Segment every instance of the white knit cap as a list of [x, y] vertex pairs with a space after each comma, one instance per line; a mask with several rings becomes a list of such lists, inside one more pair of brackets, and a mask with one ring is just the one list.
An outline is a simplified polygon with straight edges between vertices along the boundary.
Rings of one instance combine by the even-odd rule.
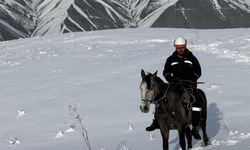
[[187, 44], [187, 40], [182, 37], [177, 37], [174, 41], [174, 46], [181, 47], [179, 46], [186, 47]]

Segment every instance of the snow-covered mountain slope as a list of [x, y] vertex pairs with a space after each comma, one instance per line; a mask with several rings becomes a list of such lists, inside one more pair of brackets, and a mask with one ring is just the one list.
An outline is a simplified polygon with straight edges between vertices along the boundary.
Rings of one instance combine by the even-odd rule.
[[250, 9], [249, 5], [245, 2], [241, 1], [229, 0], [198, 0], [200, 1], [194, 0], [178, 0], [178, 2], [167, 9], [157, 19], [151, 27], [178, 27], [183, 28], [181, 27], [194, 28], [226, 28], [245, 27], [249, 27], [250, 23]]
[[[40, 11], [44, 14], [39, 22], [38, 26], [33, 35], [42, 35], [47, 33], [51, 33], [66, 32], [98, 30], [102, 29], [123, 28], [129, 28], [136, 27], [140, 26], [143, 18], [147, 18], [152, 12], [156, 11], [159, 7], [168, 2], [151, 0], [82, 0], [60, 1], [54, 1], [52, 2], [48, 0], [43, 2]], [[48, 11], [45, 12], [44, 13], [43, 9]]]
[[36, 8], [38, 4], [39, 3], [35, 0], [15, 0], [17, 1], [9, 0], [1, 0], [0, 3], [0, 40], [9, 40], [22, 37], [29, 37], [32, 33], [34, 29], [36, 26], [37, 19]]
[[[250, 142], [250, 118], [249, 108], [250, 88], [249, 79], [250, 53], [249, 49], [250, 41], [250, 29], [199, 30], [189, 29], [123, 29], [78, 33], [71, 33], [60, 35], [37, 37], [0, 42], [0, 84], [0, 128], [0, 150], [78, 150], [87, 149], [79, 132], [77, 120], [71, 116], [72, 108], [77, 107], [77, 111], [82, 119], [84, 126], [88, 132], [90, 142], [93, 150], [133, 150], [162, 149], [161, 135], [158, 130], [150, 133], [146, 132], [144, 128], [152, 122], [154, 106], [151, 106], [150, 113], [145, 114], [140, 111], [140, 92], [139, 85], [141, 80], [140, 69], [151, 72], [158, 70], [158, 74], [163, 80], [162, 72], [166, 58], [174, 51], [172, 44], [174, 37], [182, 35], [188, 39], [188, 47], [197, 57], [200, 61], [203, 73], [199, 80], [206, 83], [198, 86], [206, 92], [208, 99], [208, 110], [207, 131], [213, 145], [205, 149], [210, 150], [249, 150]], [[176, 131], [170, 131], [170, 149], [178, 149], [178, 137]], [[203, 149], [198, 141], [193, 140], [194, 150], [199, 150]]]
[[161, 27], [197, 28], [229, 28], [250, 27], [250, 13], [249, 0], [166, 0], [37, 0], [33, 1], [29, 0], [0, 0], [0, 27], [1, 31], [0, 40], [8, 40], [22, 37], [37, 36], [49, 34], [54, 34], [70, 32], [98, 30], [120, 28], [138, 28]]

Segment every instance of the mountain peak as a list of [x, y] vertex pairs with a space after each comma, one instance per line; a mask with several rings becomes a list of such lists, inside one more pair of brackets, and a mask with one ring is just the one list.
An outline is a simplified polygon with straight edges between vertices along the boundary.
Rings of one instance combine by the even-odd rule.
[[122, 28], [162, 27], [185, 28], [198, 28], [202, 29], [215, 28], [227, 28], [250, 27], [250, 0], [166, 0], [52, 0], [26, 0], [8, 1], [2, 0], [0, 3], [0, 29], [1, 31], [0, 40], [7, 40], [25, 37], [45, 35], [48, 34], [55, 34], [68, 32], [87, 31], [107, 29]]

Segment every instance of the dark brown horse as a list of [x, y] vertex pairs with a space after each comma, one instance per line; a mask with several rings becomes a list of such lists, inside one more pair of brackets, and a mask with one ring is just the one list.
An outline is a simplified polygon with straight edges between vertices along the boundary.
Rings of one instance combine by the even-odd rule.
[[169, 130], [177, 129], [179, 134], [179, 142], [182, 149], [185, 150], [186, 148], [185, 135], [188, 143], [188, 148], [192, 148], [192, 135], [189, 126], [192, 122], [191, 103], [190, 95], [183, 84], [182, 84], [180, 80], [175, 80], [169, 84], [165, 83], [157, 76], [157, 71], [153, 74], [151, 73], [145, 74], [144, 70], [141, 70], [141, 74], [142, 80], [140, 85], [141, 95], [141, 103], [140, 108], [142, 112], [147, 113], [150, 108], [150, 104], [155, 104], [155, 113], [156, 119], [160, 125], [160, 129], [163, 141], [163, 150], [168, 150]]

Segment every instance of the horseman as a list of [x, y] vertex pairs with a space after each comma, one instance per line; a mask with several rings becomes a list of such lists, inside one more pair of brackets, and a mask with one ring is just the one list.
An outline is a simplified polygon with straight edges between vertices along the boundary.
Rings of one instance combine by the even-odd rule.
[[[194, 104], [196, 108], [200, 108], [200, 104], [197, 100], [201, 98], [200, 97], [197, 91], [197, 81], [198, 79], [201, 75], [201, 69], [200, 64], [198, 60], [193, 54], [190, 50], [187, 49], [187, 40], [181, 37], [179, 37], [174, 40], [174, 44], [175, 50], [172, 55], [167, 58], [163, 72], [163, 75], [168, 82], [171, 83], [173, 79], [178, 78], [182, 80], [191, 90], [195, 98], [193, 105], [194, 107]], [[200, 112], [198, 111], [192, 111], [192, 124], [193, 128], [192, 133], [195, 139], [201, 139], [199, 132]], [[153, 119], [153, 123], [148, 127], [145, 129], [148, 131], [152, 131], [160, 127], [156, 119]]]

